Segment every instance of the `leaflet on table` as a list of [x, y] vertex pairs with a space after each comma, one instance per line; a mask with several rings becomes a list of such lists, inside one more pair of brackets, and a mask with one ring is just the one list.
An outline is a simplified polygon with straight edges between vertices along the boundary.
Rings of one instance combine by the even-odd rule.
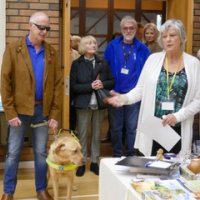
[[184, 183], [186, 187], [192, 191], [192, 192], [196, 192], [200, 193], [200, 180], [189, 180], [191, 181], [187, 181]]
[[142, 199], [147, 200], [165, 200], [163, 199], [170, 200], [195, 200], [194, 195], [187, 190], [176, 180], [161, 180], [157, 181], [147, 181], [133, 182], [131, 183], [134, 189], [141, 194], [142, 198]]
[[145, 200], [195, 200], [195, 198], [191, 196], [191, 195], [187, 193], [182, 190], [178, 190], [174, 189], [175, 190], [171, 189], [173, 190], [158, 190], [160, 191], [156, 190], [146, 191], [142, 194], [142, 199]]
[[186, 181], [181, 181], [181, 182], [186, 189], [187, 187], [187, 189], [195, 194], [195, 197], [200, 199], [200, 180], [184, 180]]
[[180, 137], [169, 125], [163, 126], [162, 121], [163, 120], [154, 116], [149, 116], [138, 126], [138, 130], [144, 134], [148, 137], [150, 137], [161, 145], [169, 152], [180, 139]]

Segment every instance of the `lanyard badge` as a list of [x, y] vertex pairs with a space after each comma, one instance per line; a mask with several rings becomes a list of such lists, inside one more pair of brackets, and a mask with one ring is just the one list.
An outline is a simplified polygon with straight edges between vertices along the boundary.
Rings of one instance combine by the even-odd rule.
[[169, 69], [168, 60], [166, 56], [165, 63], [167, 73], [166, 77], [167, 81], [167, 101], [165, 101], [161, 102], [161, 106], [162, 110], [174, 111], [175, 107], [175, 104], [174, 100], [170, 100], [170, 94], [173, 89], [172, 90], [175, 81], [176, 75], [178, 71], [179, 68], [179, 64], [177, 67], [176, 71], [173, 76], [170, 82], [169, 77]]
[[121, 68], [121, 74], [123, 74], [128, 75], [129, 73], [129, 69], [127, 68], [127, 64], [128, 60], [133, 53], [133, 55], [135, 61], [136, 59], [136, 54], [134, 53], [133, 52], [133, 44], [131, 44], [130, 48], [127, 52], [126, 49], [125, 45], [122, 44], [123, 55], [124, 59], [124, 67]]

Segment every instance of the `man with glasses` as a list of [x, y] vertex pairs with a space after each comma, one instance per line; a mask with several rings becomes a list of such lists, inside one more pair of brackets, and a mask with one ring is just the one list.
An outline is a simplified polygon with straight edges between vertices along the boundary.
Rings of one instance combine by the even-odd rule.
[[[117, 37], [109, 43], [105, 51], [104, 57], [108, 62], [112, 72], [115, 79], [115, 86], [112, 92], [113, 96], [117, 93], [123, 94], [128, 92], [135, 87], [141, 72], [144, 64], [146, 60], [150, 54], [150, 52], [146, 46], [138, 40], [135, 36], [137, 29], [137, 23], [133, 17], [129, 16], [126, 16], [121, 20], [120, 25], [122, 36]], [[113, 148], [113, 157], [120, 157], [123, 155], [123, 151], [122, 132], [125, 132], [125, 141], [126, 149], [125, 156], [131, 156], [135, 154], [134, 145], [140, 104], [138, 103], [136, 104], [128, 105], [121, 107], [109, 107], [108, 111], [110, 127], [111, 136], [111, 140]]]
[[58, 126], [58, 121], [60, 116], [62, 93], [62, 80], [61, 69], [58, 63], [58, 58], [57, 53], [54, 48], [45, 42], [50, 26], [49, 18], [44, 12], [36, 12], [30, 17], [29, 26], [30, 31], [26, 37], [22, 38], [15, 42], [8, 45], [4, 54], [1, 73], [1, 95], [6, 118], [9, 124], [8, 133], [8, 146], [5, 163], [4, 180], [4, 193], [1, 200], [13, 200], [17, 182], [17, 174], [20, 155], [23, 145], [24, 139], [24, 135], [27, 131], [28, 126], [32, 128], [32, 140], [34, 155], [35, 167], [35, 184], [38, 200], [54, 200], [47, 191], [47, 176], [46, 178], [47, 168], [46, 160], [47, 154], [48, 130], [51, 129], [54, 133]]

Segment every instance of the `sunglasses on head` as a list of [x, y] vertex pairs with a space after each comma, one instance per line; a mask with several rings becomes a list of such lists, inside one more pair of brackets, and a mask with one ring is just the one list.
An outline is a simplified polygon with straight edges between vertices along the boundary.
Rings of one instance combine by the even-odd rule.
[[33, 23], [40, 31], [42, 31], [46, 30], [47, 32], [50, 31], [51, 28], [49, 26], [41, 25], [40, 25]]

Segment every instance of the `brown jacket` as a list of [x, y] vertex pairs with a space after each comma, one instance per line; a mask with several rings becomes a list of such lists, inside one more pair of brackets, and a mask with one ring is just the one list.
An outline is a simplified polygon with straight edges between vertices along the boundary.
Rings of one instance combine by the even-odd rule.
[[[30, 115], [34, 115], [35, 95], [35, 82], [33, 70], [31, 61], [26, 43], [25, 38], [18, 39], [19, 40], [8, 45], [4, 53], [1, 72], [1, 94], [3, 106], [7, 121], [18, 116], [18, 114]], [[61, 109], [62, 93], [62, 79], [61, 68], [58, 64], [58, 58], [57, 53], [55, 49], [45, 42], [45, 69], [43, 83], [43, 114], [51, 119], [58, 120], [60, 113]]]

